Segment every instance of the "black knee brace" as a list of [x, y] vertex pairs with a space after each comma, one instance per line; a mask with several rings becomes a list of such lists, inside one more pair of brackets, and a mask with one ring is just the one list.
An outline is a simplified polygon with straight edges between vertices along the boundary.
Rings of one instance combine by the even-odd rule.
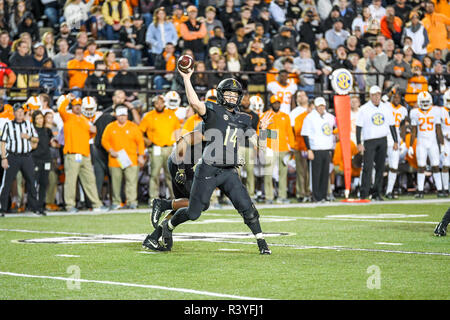
[[439, 170], [439, 166], [433, 166], [435, 167], [431, 167], [432, 174], [433, 173], [439, 173], [440, 171]]
[[244, 223], [248, 225], [254, 223], [259, 220], [259, 214], [253, 204], [248, 210], [245, 210], [241, 212], [240, 213], [244, 220]]

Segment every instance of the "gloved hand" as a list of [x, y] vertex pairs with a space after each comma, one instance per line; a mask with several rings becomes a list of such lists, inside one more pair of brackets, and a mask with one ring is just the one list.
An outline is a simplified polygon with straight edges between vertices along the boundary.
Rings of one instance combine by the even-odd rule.
[[414, 154], [414, 150], [412, 146], [410, 146], [408, 150], [408, 154], [411, 158]]
[[183, 185], [185, 184], [187, 179], [185, 171], [185, 169], [178, 169], [176, 173], [175, 178], [176, 183]]

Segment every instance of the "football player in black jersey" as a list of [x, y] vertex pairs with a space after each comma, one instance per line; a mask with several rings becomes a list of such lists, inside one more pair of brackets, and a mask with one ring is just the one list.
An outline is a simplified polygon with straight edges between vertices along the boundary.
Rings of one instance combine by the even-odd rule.
[[175, 227], [187, 221], [198, 219], [203, 211], [208, 209], [212, 193], [218, 187], [231, 201], [243, 218], [244, 222], [249, 228], [256, 238], [260, 254], [271, 254], [262, 232], [259, 220], [259, 214], [238, 174], [237, 167], [243, 163], [238, 157], [238, 147], [248, 135], [253, 144], [265, 149], [267, 136], [267, 128], [271, 122], [270, 116], [265, 117], [260, 120], [260, 133], [259, 137], [251, 126], [251, 119], [249, 115], [239, 111], [239, 107], [243, 94], [241, 85], [237, 80], [230, 78], [222, 80], [217, 87], [217, 103], [209, 102], [202, 102], [198, 97], [190, 81], [193, 70], [188, 73], [180, 72], [184, 82], [187, 98], [190, 105], [203, 119], [205, 130], [204, 136], [206, 143], [202, 157], [196, 167], [188, 207], [177, 210], [173, 217], [162, 222], [162, 235], [159, 242], [169, 251], [173, 244], [172, 232]]

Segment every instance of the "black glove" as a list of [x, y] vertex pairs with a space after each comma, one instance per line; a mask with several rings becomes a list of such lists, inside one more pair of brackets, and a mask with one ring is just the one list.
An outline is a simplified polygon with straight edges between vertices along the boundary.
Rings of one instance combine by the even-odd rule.
[[185, 184], [187, 179], [185, 171], [185, 169], [178, 169], [177, 173], [176, 171], [175, 179], [176, 183], [181, 184], [179, 185], [183, 185]]

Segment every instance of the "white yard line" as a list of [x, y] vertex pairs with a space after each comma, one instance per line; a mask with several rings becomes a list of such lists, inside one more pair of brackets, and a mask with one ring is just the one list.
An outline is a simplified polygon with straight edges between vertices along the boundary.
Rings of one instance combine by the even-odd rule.
[[64, 281], [72, 283], [76, 282], [85, 283], [93, 283], [97, 284], [130, 287], [152, 289], [169, 291], [192, 294], [205, 296], [216, 297], [227, 299], [248, 300], [269, 300], [261, 298], [233, 295], [204, 291], [182, 288], [177, 288], [154, 285], [150, 285], [130, 283], [110, 281], [93, 280], [83, 279], [78, 279], [62, 277], [46, 276], [39, 275], [21, 274], [17, 273], [7, 272], [0, 271], [0, 275], [15, 277], [27, 278], [44, 279]]

